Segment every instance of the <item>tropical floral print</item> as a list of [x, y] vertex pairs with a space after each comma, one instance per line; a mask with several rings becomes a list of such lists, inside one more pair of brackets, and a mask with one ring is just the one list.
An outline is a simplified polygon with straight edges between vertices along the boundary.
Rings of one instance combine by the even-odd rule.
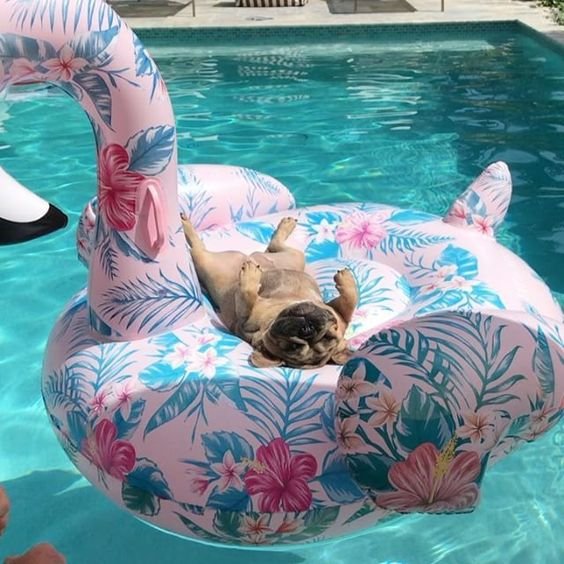
[[[377, 246], [386, 236], [387, 232], [382, 223], [390, 216], [385, 213], [379, 212], [372, 214], [367, 214], [363, 212], [355, 212], [345, 219], [341, 225], [337, 228], [335, 236], [336, 241], [340, 244], [349, 245], [354, 248], [360, 248], [369, 249]], [[317, 234], [316, 241], [320, 238]]]
[[458, 428], [457, 433], [460, 438], [469, 438], [473, 443], [478, 442], [484, 442], [493, 431], [494, 424], [491, 419], [491, 413], [467, 412], [469, 413], [463, 414], [464, 425]]
[[226, 451], [224, 455], [221, 463], [216, 463], [211, 465], [211, 470], [220, 476], [218, 484], [218, 491], [223, 492], [231, 487], [238, 489], [242, 489], [243, 483], [241, 476], [245, 468], [245, 463], [236, 463], [232, 454], [231, 451]]
[[[299, 223], [291, 241], [303, 248], [327, 300], [335, 298], [334, 275], [336, 268], [350, 267], [361, 297], [348, 334], [358, 349], [346, 365], [303, 370], [280, 367], [259, 370], [249, 364], [250, 346], [226, 331], [201, 292], [172, 201], [176, 187], [176, 132], [164, 80], [143, 45], [102, 0], [0, 0], [0, 20], [10, 32], [0, 35], [0, 85], [27, 80], [53, 80], [85, 108], [93, 125], [99, 157], [99, 197], [80, 224], [79, 248], [91, 271], [91, 288], [74, 298], [60, 317], [50, 341], [43, 381], [43, 396], [56, 433], [70, 458], [93, 482], [130, 512], [159, 526], [209, 542], [253, 545], [302, 543], [368, 527], [392, 512], [455, 512], [473, 509], [487, 464], [551, 428], [563, 414], [562, 317], [542, 282], [492, 239], [508, 208], [511, 181], [505, 164], [492, 164], [455, 203], [444, 219], [426, 213], [367, 203], [315, 207], [292, 211]], [[278, 222], [296, 202], [278, 181], [252, 170], [232, 167], [220, 178], [236, 178], [238, 183], [208, 183], [220, 170], [212, 166], [205, 175], [188, 167], [179, 174], [189, 187], [178, 202], [213, 248], [263, 249]], [[148, 217], [159, 234], [159, 245], [148, 245], [137, 212], [138, 187], [146, 179], [153, 179]], [[514, 271], [515, 292], [506, 283], [505, 269]], [[158, 210], [171, 212], [164, 222]]]
[[91, 435], [86, 438], [82, 446], [83, 455], [100, 469], [116, 479], [121, 480], [133, 469], [136, 459], [135, 448], [131, 443], [123, 440], [117, 439], [117, 427], [113, 422], [107, 419], [103, 419], [96, 426]]
[[72, 49], [69, 45], [65, 45], [55, 57], [43, 62], [42, 64], [47, 70], [46, 78], [49, 80], [57, 81], [61, 80], [67, 82], [71, 81], [76, 73], [80, 72], [82, 69], [88, 65], [88, 60], [75, 56]]
[[99, 195], [100, 208], [110, 226], [120, 231], [129, 230], [135, 226], [136, 218], [136, 193], [140, 184], [144, 179], [143, 175], [128, 170], [130, 162], [129, 156], [124, 147], [116, 144], [111, 144], [102, 149], [99, 160], [100, 196]]
[[245, 475], [244, 480], [247, 491], [252, 495], [259, 495], [258, 507], [260, 511], [266, 512], [287, 511], [303, 511], [308, 509], [312, 502], [312, 494], [307, 482], [315, 476], [317, 469], [317, 463], [314, 457], [308, 454], [291, 455], [288, 445], [281, 439], [275, 439], [266, 446], [262, 446], [258, 449], [256, 459], [251, 468]]
[[445, 221], [454, 225], [469, 228], [489, 237], [494, 236], [495, 231], [505, 217], [511, 197], [511, 177], [506, 163], [498, 162], [489, 166], [467, 189], [453, 204], [445, 216]]
[[419, 446], [408, 455], [405, 461], [395, 463], [389, 470], [389, 482], [396, 491], [380, 494], [376, 497], [376, 503], [383, 507], [401, 512], [410, 511], [442, 512], [472, 509], [478, 501], [479, 489], [476, 483], [481, 467], [479, 456], [474, 452], [465, 452], [456, 454], [446, 451], [440, 452], [434, 444], [426, 443]]

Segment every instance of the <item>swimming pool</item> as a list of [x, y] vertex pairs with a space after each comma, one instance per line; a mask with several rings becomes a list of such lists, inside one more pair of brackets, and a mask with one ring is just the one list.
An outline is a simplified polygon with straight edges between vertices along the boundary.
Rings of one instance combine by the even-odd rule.
[[[293, 189], [300, 204], [366, 199], [412, 206], [440, 213], [475, 173], [491, 160], [504, 159], [511, 165], [515, 183], [515, 197], [502, 239], [531, 263], [555, 290], [562, 292], [564, 161], [559, 151], [564, 105], [562, 58], [512, 27], [469, 35], [431, 35], [420, 29], [423, 39], [351, 33], [332, 40], [295, 39], [290, 47], [264, 33], [260, 41], [222, 42], [223, 46], [194, 47], [181, 39], [147, 41], [167, 80], [177, 115], [181, 162], [211, 162], [246, 165], [276, 176]], [[12, 530], [3, 543], [9, 553], [43, 537], [54, 541], [75, 562], [176, 562], [187, 556], [215, 561], [248, 562], [249, 555], [187, 543], [149, 529], [118, 511], [76, 475], [51, 433], [39, 398], [39, 376], [42, 351], [49, 328], [67, 298], [84, 284], [85, 274], [74, 257], [74, 234], [71, 230], [19, 247], [1, 249], [2, 265], [0, 423], [0, 479], [5, 481], [16, 503]], [[558, 534], [558, 510], [562, 502], [563, 427], [491, 470], [484, 484], [484, 502], [476, 513], [459, 517], [413, 516], [382, 525], [368, 535], [319, 547], [252, 557], [258, 562], [345, 561], [365, 557], [371, 561], [440, 562], [490, 561], [555, 562], [564, 549]], [[43, 91], [24, 100], [14, 101], [3, 120], [0, 147], [1, 164], [22, 182], [70, 212], [72, 225], [94, 188], [93, 142], [86, 119], [71, 101], [52, 91]]]

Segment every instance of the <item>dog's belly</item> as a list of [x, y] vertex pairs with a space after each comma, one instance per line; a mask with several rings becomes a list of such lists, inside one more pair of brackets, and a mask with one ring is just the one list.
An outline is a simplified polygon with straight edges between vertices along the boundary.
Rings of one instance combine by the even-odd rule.
[[300, 271], [280, 269], [263, 271], [261, 278], [261, 286], [259, 294], [262, 298], [282, 299], [286, 299], [290, 302], [305, 300], [321, 300], [321, 294], [318, 286], [314, 279], [306, 273]]

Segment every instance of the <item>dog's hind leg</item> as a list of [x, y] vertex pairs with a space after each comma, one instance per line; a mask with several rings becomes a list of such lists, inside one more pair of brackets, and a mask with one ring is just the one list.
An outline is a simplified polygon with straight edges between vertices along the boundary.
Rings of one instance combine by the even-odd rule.
[[[272, 236], [264, 254], [273, 262], [275, 268], [302, 271], [305, 269], [305, 257], [303, 251], [289, 246], [286, 242], [295, 229], [297, 222], [296, 218], [286, 217], [281, 220]], [[264, 267], [268, 267], [268, 264], [263, 264], [260, 258], [260, 253], [256, 253], [251, 256]]]
[[232, 302], [232, 296], [228, 295], [233, 286], [238, 283], [239, 272], [242, 265], [248, 257], [241, 252], [235, 251], [214, 252], [207, 250], [204, 243], [190, 221], [187, 217], [181, 216], [185, 237], [191, 248], [191, 253], [199, 280], [204, 286], [212, 299], [221, 311], [228, 312], [234, 307], [227, 302]]

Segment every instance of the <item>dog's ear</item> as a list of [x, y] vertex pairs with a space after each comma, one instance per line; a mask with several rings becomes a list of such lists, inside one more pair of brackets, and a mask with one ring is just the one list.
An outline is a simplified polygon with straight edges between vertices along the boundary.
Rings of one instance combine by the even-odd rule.
[[347, 348], [345, 348], [338, 351], [331, 357], [331, 361], [335, 364], [339, 365], [343, 365], [348, 361], [351, 356], [353, 352]]
[[257, 349], [256, 347], [251, 354], [249, 358], [250, 363], [254, 366], [259, 368], [276, 367], [282, 365], [282, 359], [277, 359], [267, 354], [263, 348]]

